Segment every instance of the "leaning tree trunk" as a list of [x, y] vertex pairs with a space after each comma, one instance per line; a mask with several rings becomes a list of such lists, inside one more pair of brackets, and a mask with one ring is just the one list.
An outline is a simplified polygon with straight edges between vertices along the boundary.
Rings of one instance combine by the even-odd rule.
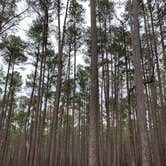
[[55, 104], [53, 112], [53, 120], [50, 133], [50, 141], [49, 145], [48, 164], [49, 166], [53, 166], [55, 161], [54, 160], [55, 156], [56, 136], [56, 132], [58, 124], [58, 116], [59, 106], [61, 94], [62, 75], [62, 61], [63, 51], [64, 41], [66, 25], [67, 16], [69, 5], [70, 0], [67, 0], [65, 15], [64, 19], [63, 30], [62, 38], [61, 39], [60, 20], [60, 13], [61, 9], [60, 5], [61, 1], [59, 0], [58, 1], [58, 31], [59, 35], [58, 48], [58, 58], [57, 56], [58, 69], [57, 84], [56, 89], [55, 100]]

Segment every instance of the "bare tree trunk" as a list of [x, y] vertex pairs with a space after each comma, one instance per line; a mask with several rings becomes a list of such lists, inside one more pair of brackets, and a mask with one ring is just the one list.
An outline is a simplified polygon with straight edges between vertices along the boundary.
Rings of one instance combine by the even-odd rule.
[[95, 0], [91, 0], [90, 2], [91, 14], [91, 37], [92, 41], [91, 54], [91, 73], [90, 96], [90, 103], [89, 122], [89, 166], [96, 166], [100, 165], [99, 162], [98, 142], [98, 119], [99, 109], [98, 105], [99, 103], [98, 84], [98, 67], [97, 48], [97, 37], [96, 18], [96, 2]]
[[132, 2], [133, 8], [132, 12], [133, 16], [133, 20], [132, 37], [133, 54], [134, 56], [133, 60], [135, 71], [135, 76], [136, 92], [136, 96], [137, 112], [138, 124], [140, 136], [141, 149], [142, 165], [143, 166], [149, 166], [149, 154], [148, 139], [146, 121], [146, 115], [145, 102], [144, 91], [143, 76], [141, 62], [141, 52], [140, 45], [139, 28], [139, 24], [138, 15], [139, 11], [138, 4], [139, 6], [138, 0], [133, 0]]
[[54, 162], [55, 155], [56, 141], [56, 133], [58, 121], [58, 117], [59, 107], [61, 93], [62, 75], [62, 59], [63, 53], [64, 39], [65, 35], [66, 23], [67, 16], [69, 4], [70, 1], [68, 0], [67, 1], [66, 9], [65, 14], [63, 29], [62, 39], [61, 36], [61, 32], [60, 27], [61, 29], [60, 18], [60, 0], [58, 0], [58, 31], [59, 35], [58, 48], [58, 73], [57, 84], [56, 89], [55, 102], [53, 113], [53, 120], [50, 133], [50, 141], [48, 159], [49, 157], [49, 166], [53, 166]]
[[[25, 147], [26, 159], [25, 157], [26, 164], [28, 164], [30, 155], [30, 147], [29, 149], [30, 141], [32, 140], [28, 139], [28, 131], [27, 126], [28, 128], [29, 119], [31, 111], [32, 104], [35, 90], [36, 83], [37, 73], [39, 58], [39, 51], [37, 54], [35, 66], [35, 69], [33, 81], [32, 90], [30, 98], [30, 101], [28, 105], [27, 113], [25, 117], [24, 124], [24, 138], [25, 136], [24, 140], [25, 138], [24, 142], [25, 140], [24, 147], [25, 145], [24, 149]], [[29, 134], [31, 134], [30, 132]]]

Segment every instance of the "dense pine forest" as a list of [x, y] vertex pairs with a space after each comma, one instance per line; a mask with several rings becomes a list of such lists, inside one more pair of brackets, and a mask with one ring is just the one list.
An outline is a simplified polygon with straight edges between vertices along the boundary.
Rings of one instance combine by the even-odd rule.
[[165, 0], [0, 0], [0, 166], [166, 166], [166, 4]]

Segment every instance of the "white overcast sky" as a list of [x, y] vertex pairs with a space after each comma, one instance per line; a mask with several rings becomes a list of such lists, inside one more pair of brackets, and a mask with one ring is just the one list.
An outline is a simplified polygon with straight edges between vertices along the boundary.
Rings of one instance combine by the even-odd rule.
[[[12, 30], [10, 33], [14, 34], [21, 37], [22, 39], [26, 41], [27, 39], [27, 38], [26, 34], [30, 27], [32, 22], [35, 18], [34, 16], [30, 15], [30, 13], [26, 13], [23, 18], [20, 22], [18, 26], [17, 25], [16, 30]], [[30, 74], [33, 69], [34, 68], [30, 65], [28, 64], [26, 65], [24, 64], [19, 66], [16, 70], [20, 71], [22, 74], [24, 85], [23, 85], [25, 88], [25, 82], [27, 74]], [[127, 1], [125, 0], [114, 0], [112, 1], [116, 3], [115, 8], [116, 15], [120, 18], [121, 16], [124, 12], [124, 6], [121, 5]], [[82, 3], [86, 11], [85, 18], [86, 16], [85, 20], [88, 27], [90, 24], [90, 14], [89, 1], [85, 2]], [[19, 13], [23, 11], [27, 8], [26, 2], [25, 0], [21, 0], [18, 4], [17, 12]], [[84, 64], [83, 60], [80, 53], [79, 57], [77, 57], [77, 64]], [[5, 72], [6, 65], [5, 67], [2, 58], [0, 58], [0, 62], [1, 66], [3, 66]], [[57, 41], [55, 40], [55, 36], [53, 36], [51, 37], [53, 41]], [[114, 19], [113, 24], [117, 24], [117, 23]], [[64, 0], [65, 3], [66, 0]], [[23, 68], [23, 72], [22, 70]], [[63, 20], [63, 17], [62, 18]], [[24, 92], [24, 89], [23, 90]]]

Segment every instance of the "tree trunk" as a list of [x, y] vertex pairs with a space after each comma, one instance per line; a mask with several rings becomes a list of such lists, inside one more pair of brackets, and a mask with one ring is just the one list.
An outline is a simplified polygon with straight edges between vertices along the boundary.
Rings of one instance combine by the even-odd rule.
[[96, 166], [100, 165], [99, 162], [98, 142], [98, 119], [99, 109], [98, 105], [99, 101], [98, 86], [98, 67], [97, 48], [97, 37], [96, 18], [96, 2], [95, 0], [91, 0], [90, 2], [91, 14], [91, 37], [92, 41], [91, 50], [91, 74], [90, 93], [90, 103], [89, 122], [89, 166]]
[[138, 12], [139, 14], [138, 1], [139, 0], [133, 0], [132, 2], [133, 8], [132, 12], [133, 16], [133, 20], [132, 37], [133, 55], [133, 62], [135, 71], [135, 75], [136, 93], [137, 114], [138, 126], [140, 135], [141, 151], [142, 162], [142, 166], [149, 166], [149, 156], [148, 139], [146, 121], [146, 117], [145, 100], [144, 91], [143, 76], [141, 62], [141, 53], [140, 44], [139, 27]]

